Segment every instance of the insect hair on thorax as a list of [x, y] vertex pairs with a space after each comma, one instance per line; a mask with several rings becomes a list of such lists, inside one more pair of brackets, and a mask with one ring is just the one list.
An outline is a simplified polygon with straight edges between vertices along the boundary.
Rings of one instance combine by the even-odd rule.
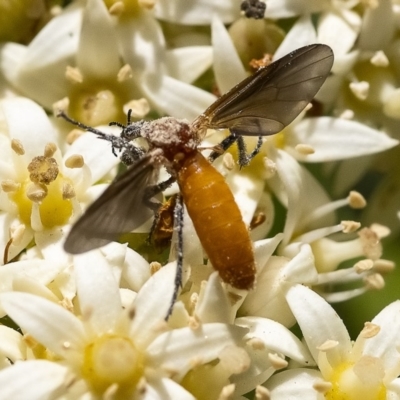
[[195, 150], [199, 143], [199, 139], [195, 131], [187, 120], [182, 120], [171, 117], [164, 117], [156, 120], [144, 123], [141, 129], [141, 136], [146, 139], [151, 147], [156, 148], [161, 148], [166, 151], [170, 150], [171, 152], [178, 151], [186, 151]]

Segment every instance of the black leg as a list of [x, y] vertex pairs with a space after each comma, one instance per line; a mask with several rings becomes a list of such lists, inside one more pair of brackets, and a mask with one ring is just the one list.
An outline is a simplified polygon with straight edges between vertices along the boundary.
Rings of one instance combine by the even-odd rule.
[[239, 154], [239, 158], [238, 162], [241, 168], [242, 167], [247, 166], [251, 161], [259, 152], [263, 143], [263, 139], [262, 136], [259, 136], [258, 139], [256, 146], [253, 151], [249, 154], [246, 154], [246, 146], [244, 140], [242, 136], [238, 136], [237, 139], [238, 148]]
[[238, 135], [237, 137], [235, 134], [231, 134], [228, 136], [217, 146], [218, 150], [214, 150], [209, 156], [208, 159], [211, 163], [214, 161], [222, 154], [232, 145], [238, 140]]
[[182, 197], [179, 194], [177, 197], [175, 209], [174, 213], [175, 227], [177, 234], [178, 238], [177, 249], [177, 266], [174, 284], [174, 292], [171, 300], [171, 304], [168, 310], [165, 320], [167, 320], [172, 313], [174, 304], [175, 304], [179, 291], [182, 286], [182, 280], [183, 258], [183, 232], [184, 214], [184, 210]]

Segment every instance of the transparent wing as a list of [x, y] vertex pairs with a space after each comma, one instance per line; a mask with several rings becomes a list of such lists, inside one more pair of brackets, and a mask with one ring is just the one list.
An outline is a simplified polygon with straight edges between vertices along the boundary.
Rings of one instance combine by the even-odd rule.
[[92, 203], [83, 215], [75, 224], [72, 228], [68, 236], [64, 245], [64, 249], [68, 252], [74, 254], [79, 254], [105, 245], [112, 241], [117, 240], [120, 234], [124, 232], [129, 232], [142, 224], [151, 216], [151, 212], [144, 204], [143, 200], [146, 187], [152, 184], [155, 184], [158, 176], [158, 167], [154, 166], [151, 153], [130, 167], [127, 171], [114, 181], [94, 203]]
[[300, 48], [269, 65], [260, 69], [254, 74], [237, 85], [211, 105], [200, 118], [206, 119], [205, 126], [216, 129], [228, 128], [233, 133], [241, 135], [271, 135], [276, 133], [292, 122], [314, 97], [326, 79], [332, 67], [334, 56], [330, 47], [320, 44], [316, 44]]

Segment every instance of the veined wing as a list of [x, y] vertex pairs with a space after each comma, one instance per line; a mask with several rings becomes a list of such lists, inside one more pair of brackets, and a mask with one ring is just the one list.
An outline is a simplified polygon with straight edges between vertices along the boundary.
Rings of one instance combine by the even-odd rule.
[[117, 240], [120, 234], [124, 232], [129, 232], [141, 225], [151, 216], [151, 212], [144, 204], [143, 199], [146, 187], [152, 184], [155, 184], [158, 176], [158, 166], [154, 165], [153, 158], [150, 153], [132, 166], [123, 174], [114, 181], [94, 203], [92, 203], [83, 215], [73, 226], [64, 244], [64, 249], [68, 252], [74, 254], [79, 254], [105, 245], [112, 241]]
[[297, 49], [266, 67], [261, 68], [254, 74], [244, 80], [221, 97], [208, 108], [200, 118], [207, 120], [203, 123], [207, 128], [222, 129], [226, 128], [239, 135], [271, 135], [280, 131], [286, 126], [291, 123], [315, 96], [329, 74], [334, 60], [333, 52], [330, 47], [322, 44], [314, 44]]

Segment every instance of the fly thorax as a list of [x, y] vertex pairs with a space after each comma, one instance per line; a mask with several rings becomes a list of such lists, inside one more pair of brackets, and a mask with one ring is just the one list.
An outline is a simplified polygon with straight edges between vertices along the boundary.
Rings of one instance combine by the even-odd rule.
[[196, 135], [191, 126], [187, 120], [179, 120], [172, 117], [164, 117], [154, 121], [144, 123], [144, 124], [141, 130], [141, 136], [145, 138], [148, 141], [150, 148], [160, 148], [163, 150], [165, 157], [172, 162], [176, 154], [193, 152], [197, 145]]

